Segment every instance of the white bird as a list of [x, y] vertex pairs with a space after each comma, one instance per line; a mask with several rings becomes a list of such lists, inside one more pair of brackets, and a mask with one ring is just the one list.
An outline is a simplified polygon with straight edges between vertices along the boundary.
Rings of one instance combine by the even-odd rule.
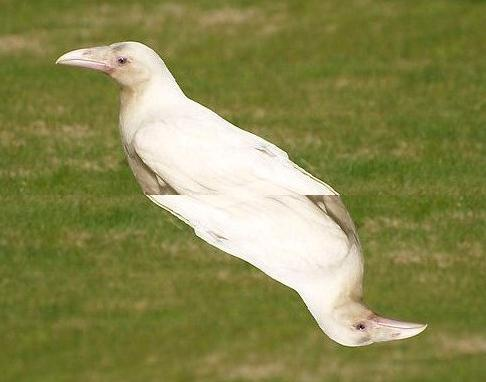
[[153, 202], [172, 213], [194, 228], [196, 235], [219, 249], [253, 264], [268, 275], [298, 292], [321, 328], [331, 339], [345, 346], [356, 346], [411, 337], [423, 331], [426, 325], [398, 321], [381, 317], [369, 310], [362, 302], [363, 259], [356, 229], [337, 192], [293, 163], [285, 152], [268, 141], [235, 126], [207, 108], [185, 96], [161, 58], [150, 48], [138, 42], [123, 42], [105, 46], [75, 50], [62, 55], [55, 63], [97, 70], [110, 75], [121, 87], [119, 124], [123, 146], [130, 166], [143, 191]]

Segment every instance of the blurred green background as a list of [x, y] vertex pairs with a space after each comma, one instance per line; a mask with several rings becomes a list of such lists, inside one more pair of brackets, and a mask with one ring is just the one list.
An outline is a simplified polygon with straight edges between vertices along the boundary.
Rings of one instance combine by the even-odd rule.
[[[485, 1], [232, 1], [0, 1], [0, 381], [305, 381], [486, 381], [485, 147], [486, 133], [485, 96], [486, 92]], [[54, 66], [55, 59], [67, 50], [125, 40], [141, 40], [159, 51], [187, 94], [241, 127], [261, 135], [288, 151], [295, 161], [342, 192], [358, 227], [366, 256], [365, 300], [380, 313], [429, 324], [427, 331], [413, 339], [351, 350], [331, 342], [319, 329], [296, 294], [249, 265], [216, 250], [195, 237], [190, 229], [153, 205], [141, 194], [124, 160], [117, 130], [117, 87], [105, 77], [95, 73]]]

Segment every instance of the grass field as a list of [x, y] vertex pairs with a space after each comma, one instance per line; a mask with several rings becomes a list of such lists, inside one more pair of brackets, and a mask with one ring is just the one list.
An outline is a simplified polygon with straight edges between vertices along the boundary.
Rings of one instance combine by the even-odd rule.
[[[383, 381], [478, 381], [486, 379], [486, 269], [485, 256], [486, 78], [484, 1], [243, 1], [130, 2], [126, 1], [0, 1], [0, 380], [5, 381], [151, 381], [258, 382]], [[319, 329], [297, 295], [249, 265], [216, 250], [195, 237], [189, 228], [151, 204], [140, 192], [123, 157], [117, 129], [117, 87], [105, 77], [95, 73], [54, 66], [55, 59], [69, 49], [137, 39], [159, 50], [186, 93], [240, 126], [265, 137], [288, 151], [294, 160], [341, 191], [359, 229], [366, 256], [365, 299], [377, 312], [430, 325], [426, 332], [413, 339], [351, 350], [331, 342]]]

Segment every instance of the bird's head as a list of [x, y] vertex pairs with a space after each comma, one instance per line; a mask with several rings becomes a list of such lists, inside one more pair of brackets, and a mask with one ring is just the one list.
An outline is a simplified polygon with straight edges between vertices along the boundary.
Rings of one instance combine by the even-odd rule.
[[[107, 46], [103, 46], [73, 50], [63, 55], [57, 59], [56, 64], [75, 66], [99, 71], [107, 74], [114, 79], [123, 87], [130, 88], [134, 88], [155, 78], [158, 78], [168, 73], [164, 63], [155, 51], [143, 44], [136, 42], [120, 42]], [[168, 77], [172, 79], [169, 73]]]
[[416, 335], [424, 331], [427, 325], [400, 321], [381, 317], [374, 313], [360, 302], [350, 302], [334, 308], [330, 314], [325, 316], [325, 320], [319, 323], [322, 328], [331, 339], [343, 345], [352, 347], [363, 346], [378, 342], [383, 342], [408, 338]]

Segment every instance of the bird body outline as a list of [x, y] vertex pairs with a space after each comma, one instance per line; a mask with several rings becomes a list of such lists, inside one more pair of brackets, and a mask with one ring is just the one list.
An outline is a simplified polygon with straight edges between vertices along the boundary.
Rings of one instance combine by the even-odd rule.
[[425, 330], [426, 326], [384, 318], [374, 313], [362, 303], [363, 256], [355, 226], [338, 193], [330, 186], [311, 175], [290, 160], [286, 152], [269, 142], [230, 123], [211, 110], [186, 97], [162, 60], [152, 49], [138, 42], [123, 42], [106, 46], [74, 50], [61, 56], [56, 63], [93, 69], [106, 73], [120, 85], [120, 112], [119, 123], [122, 142], [130, 166], [145, 195], [156, 204], [175, 215], [193, 228], [196, 235], [215, 247], [251, 263], [271, 277], [297, 291], [323, 331], [332, 339], [345, 346], [361, 346], [373, 343], [411, 337]]

